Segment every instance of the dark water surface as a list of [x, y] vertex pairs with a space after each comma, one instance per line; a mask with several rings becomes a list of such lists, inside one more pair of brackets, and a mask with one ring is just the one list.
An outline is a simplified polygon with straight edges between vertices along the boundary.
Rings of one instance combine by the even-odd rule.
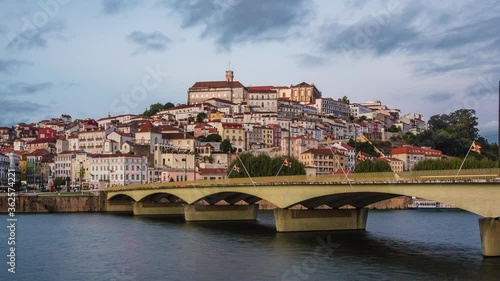
[[[275, 233], [273, 212], [259, 213], [258, 222], [250, 223], [186, 223], [181, 220], [156, 219], [104, 214], [54, 214], [18, 215], [16, 234], [16, 274], [7, 273], [7, 245], [8, 231], [5, 226], [0, 232], [1, 253], [0, 280], [111, 280], [116, 281], [139, 280], [307, 280], [500, 280], [500, 258], [482, 259], [477, 216], [466, 212], [409, 211], [370, 211], [366, 232], [344, 231], [339, 232]], [[6, 216], [2, 216], [2, 221], [7, 225]]]

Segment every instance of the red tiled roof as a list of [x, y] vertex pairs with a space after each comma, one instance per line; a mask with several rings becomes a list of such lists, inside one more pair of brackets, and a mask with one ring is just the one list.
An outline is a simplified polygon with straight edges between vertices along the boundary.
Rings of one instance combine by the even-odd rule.
[[308, 153], [318, 155], [334, 155], [331, 149], [317, 148], [312, 148], [314, 149], [310, 149], [300, 154], [306, 154]]
[[153, 133], [160, 133], [158, 129], [149, 121], [147, 121], [143, 123], [138, 131], [138, 133], [150, 132]]
[[204, 82], [197, 82], [189, 89], [202, 88], [244, 88], [244, 86], [238, 81], [231, 82], [225, 81], [206, 81]]
[[57, 138], [45, 138], [41, 139], [38, 139], [30, 142], [27, 144], [31, 144], [48, 143], [52, 142], [55, 143], [57, 139]]
[[175, 139], [175, 140], [182, 139], [194, 139], [194, 136], [191, 135], [187, 133], [178, 132], [180, 133], [163, 133], [162, 136], [163, 139], [170, 139], [168, 140]]
[[397, 148], [392, 148], [392, 153], [393, 155], [398, 154], [412, 154], [429, 156], [440, 157], [442, 156], [442, 152], [439, 150], [422, 148], [418, 147], [401, 147]]
[[227, 169], [225, 168], [199, 168], [198, 172], [201, 174], [208, 173], [226, 173], [227, 171]]
[[238, 123], [221, 123], [223, 128], [242, 128], [242, 124]]
[[248, 87], [248, 92], [251, 93], [275, 93], [277, 92], [273, 86], [250, 86], [252, 87]]

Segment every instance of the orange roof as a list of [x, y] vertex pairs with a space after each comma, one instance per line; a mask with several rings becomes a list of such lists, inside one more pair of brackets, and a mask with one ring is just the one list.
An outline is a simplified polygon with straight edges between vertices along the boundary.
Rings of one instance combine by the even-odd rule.
[[432, 149], [428, 149], [424, 148], [411, 146], [412, 147], [404, 147], [394, 148], [392, 149], [392, 153], [393, 155], [400, 154], [406, 154], [423, 155], [433, 157], [441, 157], [443, 153], [439, 150]]
[[225, 81], [207, 81], [203, 82], [197, 82], [189, 89], [191, 90], [197, 88], [244, 88], [244, 86], [238, 81], [231, 82]]

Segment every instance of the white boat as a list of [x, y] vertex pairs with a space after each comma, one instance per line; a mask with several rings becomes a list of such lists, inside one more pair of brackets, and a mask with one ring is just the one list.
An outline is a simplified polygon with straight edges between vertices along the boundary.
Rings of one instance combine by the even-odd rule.
[[449, 209], [455, 209], [457, 208], [453, 206], [448, 204], [427, 200], [413, 199], [411, 204], [408, 205], [408, 209], [430, 210]]

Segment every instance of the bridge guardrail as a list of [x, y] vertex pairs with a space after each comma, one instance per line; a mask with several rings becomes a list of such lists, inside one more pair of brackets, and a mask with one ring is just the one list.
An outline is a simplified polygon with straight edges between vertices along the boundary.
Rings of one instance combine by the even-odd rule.
[[[311, 176], [302, 175], [296, 176], [265, 177], [253, 178], [255, 184], [259, 185], [268, 184], [285, 184], [288, 182], [292, 183], [317, 182], [334, 182], [342, 184], [353, 184], [371, 182], [369, 183], [414, 182], [463, 181], [480, 180], [492, 180], [499, 179], [499, 169], [466, 169], [461, 171], [457, 176], [457, 170], [410, 171], [399, 173], [390, 172], [370, 173], [350, 173], [346, 175], [342, 174], [331, 175]], [[217, 185], [253, 185], [249, 178], [230, 178], [232, 179], [212, 180], [204, 180], [185, 182], [167, 182], [136, 185], [132, 185], [121, 187], [112, 187], [106, 188], [106, 191], [111, 191], [127, 189], [175, 188], [176, 187], [191, 187]]]

